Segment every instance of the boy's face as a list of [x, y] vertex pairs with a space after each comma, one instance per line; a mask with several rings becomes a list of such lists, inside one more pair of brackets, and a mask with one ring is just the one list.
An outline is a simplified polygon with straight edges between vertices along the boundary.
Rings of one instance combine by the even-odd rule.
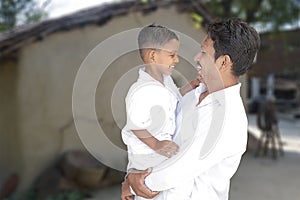
[[156, 53], [156, 61], [155, 63], [158, 71], [163, 74], [167, 75], [171, 75], [174, 67], [179, 61], [178, 55], [179, 45], [179, 41], [175, 39], [172, 39], [162, 47], [162, 49], [157, 50]]

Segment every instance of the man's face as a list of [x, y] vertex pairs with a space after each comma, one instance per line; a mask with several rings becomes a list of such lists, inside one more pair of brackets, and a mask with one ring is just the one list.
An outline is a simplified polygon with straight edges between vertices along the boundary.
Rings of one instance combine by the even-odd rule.
[[178, 40], [174, 39], [172, 39], [162, 47], [162, 49], [156, 51], [157, 57], [156, 63], [157, 67], [157, 68], [160, 72], [161, 73], [167, 75], [171, 75], [173, 70], [173, 67], [179, 62], [178, 53], [179, 48], [179, 44]]
[[212, 39], [208, 36], [202, 41], [201, 46], [201, 50], [195, 57], [195, 61], [197, 62], [197, 66], [199, 70], [198, 73], [198, 78], [207, 85], [208, 88], [220, 88], [216, 86], [219, 86], [223, 85], [222, 79], [220, 73], [218, 69], [220, 64], [218, 60], [216, 62], [215, 59], [215, 54], [214, 43]]

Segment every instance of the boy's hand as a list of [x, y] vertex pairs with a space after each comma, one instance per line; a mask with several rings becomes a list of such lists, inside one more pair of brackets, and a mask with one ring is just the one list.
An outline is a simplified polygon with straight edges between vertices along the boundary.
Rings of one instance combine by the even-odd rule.
[[175, 143], [171, 141], [167, 140], [162, 140], [164, 141], [157, 141], [155, 147], [154, 151], [155, 150], [158, 154], [165, 156], [169, 158], [172, 157], [172, 156], [177, 154], [179, 150], [179, 146]]
[[201, 82], [200, 78], [199, 80], [197, 76], [197, 79], [191, 80], [190, 83], [191, 87], [194, 89], [199, 86], [199, 85]]
[[127, 181], [123, 181], [122, 183], [122, 187], [121, 200], [133, 200], [133, 197], [128, 184]]

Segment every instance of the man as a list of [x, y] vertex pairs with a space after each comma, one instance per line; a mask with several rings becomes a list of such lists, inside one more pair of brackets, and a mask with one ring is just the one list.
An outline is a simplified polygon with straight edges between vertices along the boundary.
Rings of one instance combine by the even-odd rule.
[[[128, 173], [127, 180], [123, 185], [124, 192], [126, 189], [126, 183], [130, 185], [137, 195], [147, 198], [152, 198], [156, 196], [158, 192], [152, 191], [162, 191], [163, 195], [159, 195], [157, 199], [175, 199], [168, 196], [168, 191], [175, 187], [192, 182], [194, 186], [190, 192], [190, 199], [220, 200], [224, 200], [228, 199], [230, 179], [236, 171], [240, 162], [241, 157], [246, 150], [247, 138], [247, 119], [240, 94], [240, 89], [239, 76], [243, 75], [252, 63], [258, 51], [260, 44], [260, 39], [258, 33], [251, 27], [244, 22], [238, 19], [230, 19], [209, 24], [207, 36], [201, 44], [201, 51], [195, 58], [199, 68], [199, 77], [206, 86], [208, 90], [201, 94], [196, 89], [185, 96], [182, 101], [183, 115], [183, 119], [180, 134], [175, 142], [180, 145], [181, 150], [177, 155], [166, 161], [152, 170], [142, 171], [138, 173]], [[122, 195], [122, 199], [130, 199], [125, 191]]]

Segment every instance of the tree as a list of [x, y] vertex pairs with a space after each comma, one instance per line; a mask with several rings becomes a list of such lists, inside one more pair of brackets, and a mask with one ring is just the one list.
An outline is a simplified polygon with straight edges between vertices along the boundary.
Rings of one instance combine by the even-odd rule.
[[207, 1], [199, 0], [202, 2], [206, 2], [205, 4], [208, 8], [215, 16], [223, 18], [226, 17], [238, 16], [249, 23], [259, 23], [263, 26], [273, 30], [277, 30], [284, 25], [292, 25], [299, 24], [300, 16], [300, 0], [245, 0], [211, 0]]
[[263, 31], [268, 33], [261, 35], [262, 39], [262, 47], [260, 53], [260, 58], [256, 64], [261, 67], [255, 67], [250, 70], [250, 74], [255, 75], [261, 75], [274, 72], [281, 75], [283, 72], [287, 75], [291, 75], [293, 76], [300, 73], [298, 66], [297, 54], [299, 51], [299, 44], [297, 37], [298, 31], [282, 31], [283, 26], [288, 26], [300, 29], [300, 0], [223, 0], [199, 0], [196, 2], [205, 2], [204, 5], [216, 16], [222, 18], [235, 16], [239, 17]]
[[33, 22], [39, 21], [41, 19], [46, 16], [46, 14], [42, 9], [38, 8], [36, 2], [33, 0], [1, 0], [0, 3], [0, 31], [6, 30], [10, 29], [19, 24], [27, 24]]

